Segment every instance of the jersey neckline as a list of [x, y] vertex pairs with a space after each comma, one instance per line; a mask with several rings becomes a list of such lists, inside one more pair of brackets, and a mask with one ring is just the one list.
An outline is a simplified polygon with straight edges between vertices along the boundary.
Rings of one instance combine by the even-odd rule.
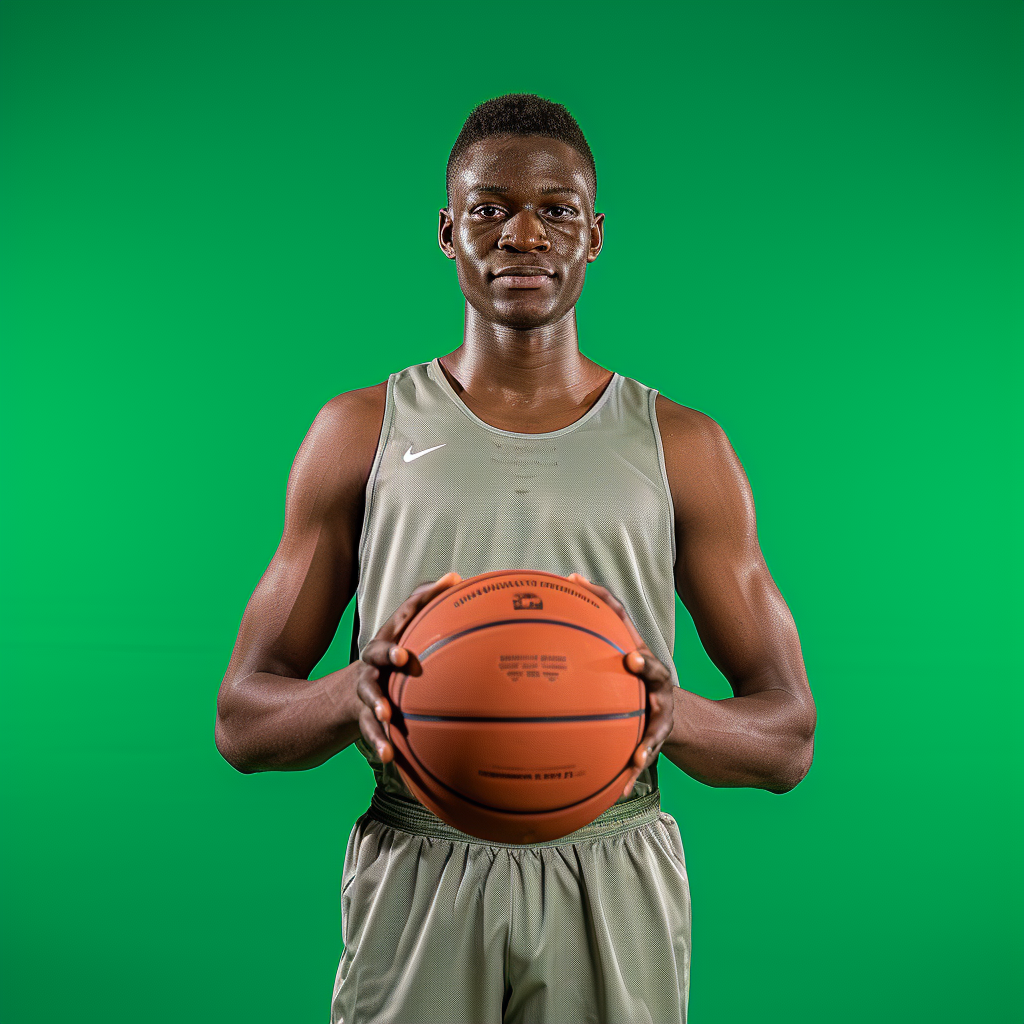
[[567, 426], [555, 431], [539, 433], [517, 432], [503, 430], [488, 423], [472, 412], [453, 389], [440, 364], [440, 357], [436, 357], [427, 364], [430, 376], [442, 389], [455, 406], [475, 423], [494, 433], [510, 437], [530, 439], [540, 439], [557, 437], [573, 431], [582, 426], [606, 404], [613, 388], [618, 386], [620, 374], [613, 370], [612, 375], [598, 399], [582, 417]]

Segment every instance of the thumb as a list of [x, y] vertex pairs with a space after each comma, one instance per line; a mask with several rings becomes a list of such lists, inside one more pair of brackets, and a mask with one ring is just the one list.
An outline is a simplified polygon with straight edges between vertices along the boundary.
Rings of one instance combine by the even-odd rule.
[[638, 650], [629, 653], [627, 656], [627, 668], [636, 673], [642, 672], [646, 664], [646, 660], [642, 652]]

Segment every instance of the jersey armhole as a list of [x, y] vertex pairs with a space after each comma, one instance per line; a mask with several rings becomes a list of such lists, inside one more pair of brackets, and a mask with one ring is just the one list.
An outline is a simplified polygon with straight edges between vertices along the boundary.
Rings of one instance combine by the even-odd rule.
[[669, 511], [669, 530], [673, 569], [675, 566], [677, 557], [675, 531], [675, 513], [671, 487], [668, 476], [665, 459], [662, 439], [656, 411], [656, 399], [659, 393], [656, 389], [650, 389], [648, 399], [650, 419], [657, 446], [658, 458]]
[[355, 652], [351, 660], [357, 660], [361, 654], [358, 648], [358, 632], [360, 620], [360, 606], [363, 594], [363, 580], [362, 567], [363, 555], [367, 537], [367, 529], [372, 513], [378, 475], [384, 451], [389, 440], [394, 418], [394, 386], [398, 373], [389, 374], [386, 392], [385, 412], [374, 458], [366, 485], [363, 520], [361, 526], [358, 550], [359, 579], [357, 587], [355, 617], [353, 630], [352, 651]]

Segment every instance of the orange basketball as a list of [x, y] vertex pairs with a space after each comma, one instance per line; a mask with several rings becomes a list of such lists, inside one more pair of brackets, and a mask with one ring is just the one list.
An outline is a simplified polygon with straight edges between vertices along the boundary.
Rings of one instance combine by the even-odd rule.
[[470, 578], [442, 592], [407, 625], [398, 643], [413, 654], [422, 668], [420, 676], [393, 671], [388, 685], [393, 717], [387, 731], [401, 777], [421, 803], [454, 828], [489, 842], [534, 843], [560, 838], [593, 821], [619, 798], [646, 726], [646, 691], [643, 681], [624, 666], [625, 655], [637, 647], [620, 616], [592, 592], [556, 574], [540, 571], [496, 571]]

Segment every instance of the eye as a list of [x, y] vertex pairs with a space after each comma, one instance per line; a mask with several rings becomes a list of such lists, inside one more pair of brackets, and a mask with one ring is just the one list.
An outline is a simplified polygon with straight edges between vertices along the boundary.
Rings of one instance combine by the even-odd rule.
[[572, 207], [562, 205], [558, 205], [553, 207], [548, 208], [549, 215], [553, 215], [554, 219], [561, 220], [569, 219], [577, 213]]
[[477, 207], [473, 210], [473, 214], [479, 214], [486, 219], [494, 219], [494, 214], [499, 214], [502, 212], [501, 208], [492, 204], [484, 204]]

